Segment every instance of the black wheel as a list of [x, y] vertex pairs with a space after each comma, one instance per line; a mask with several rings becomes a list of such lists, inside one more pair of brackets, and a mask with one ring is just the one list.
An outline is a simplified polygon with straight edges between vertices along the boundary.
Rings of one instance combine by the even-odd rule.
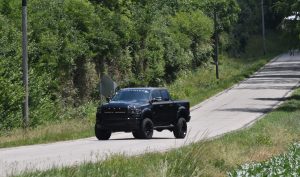
[[97, 124], [95, 127], [95, 134], [98, 140], [108, 140], [110, 137], [112, 133], [110, 130], [101, 129], [97, 127]]
[[176, 138], [181, 139], [185, 138], [187, 131], [187, 124], [185, 119], [183, 118], [179, 118], [174, 128], [173, 133]]
[[133, 135], [135, 138], [142, 139], [151, 139], [153, 135], [153, 123], [150, 118], [146, 118], [141, 122], [140, 129], [134, 132]]
[[137, 131], [133, 131], [132, 133], [133, 137], [137, 139], [141, 139], [141, 137]]

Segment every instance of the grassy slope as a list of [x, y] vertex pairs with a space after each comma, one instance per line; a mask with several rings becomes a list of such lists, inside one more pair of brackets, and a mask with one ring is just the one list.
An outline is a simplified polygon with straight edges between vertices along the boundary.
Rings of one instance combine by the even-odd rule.
[[112, 157], [105, 161], [96, 163], [87, 163], [82, 165], [69, 168], [54, 169], [44, 172], [39, 172], [24, 174], [20, 176], [120, 176], [118, 177], [127, 176], [180, 176], [225, 176], [228, 171], [231, 171], [239, 165], [249, 162], [263, 161], [286, 150], [292, 142], [300, 141], [300, 117], [300, 89], [298, 89], [283, 105], [276, 110], [272, 112], [256, 123], [253, 127], [243, 130], [228, 134], [218, 139], [193, 144], [179, 149], [164, 153], [151, 153], [136, 157], [128, 157], [120, 155]]

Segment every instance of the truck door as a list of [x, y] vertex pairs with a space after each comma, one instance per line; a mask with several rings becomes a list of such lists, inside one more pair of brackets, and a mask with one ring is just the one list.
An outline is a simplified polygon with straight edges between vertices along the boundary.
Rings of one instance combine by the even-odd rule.
[[[152, 104], [153, 121], [155, 125], [162, 125], [163, 123], [163, 113], [164, 105], [160, 103], [162, 103], [162, 98], [161, 94], [159, 90], [153, 90], [151, 94]], [[153, 101], [154, 100], [156, 101]]]
[[163, 113], [162, 114], [163, 118], [162, 118], [164, 123], [168, 123], [166, 124], [172, 123], [174, 119], [175, 119], [177, 115], [177, 111], [176, 106], [170, 98], [169, 92], [166, 90], [164, 89], [160, 91], [162, 96], [162, 101], [163, 99], [162, 104], [164, 105], [163, 107], [163, 111], [162, 109]]

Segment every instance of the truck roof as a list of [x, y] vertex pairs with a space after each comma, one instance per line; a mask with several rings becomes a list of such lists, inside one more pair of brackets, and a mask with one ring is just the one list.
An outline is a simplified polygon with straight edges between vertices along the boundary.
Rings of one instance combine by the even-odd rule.
[[152, 90], [161, 89], [165, 89], [167, 88], [157, 87], [138, 87], [134, 88], [135, 87], [131, 88], [124, 88], [120, 90], [136, 90], [134, 89], [143, 90]]

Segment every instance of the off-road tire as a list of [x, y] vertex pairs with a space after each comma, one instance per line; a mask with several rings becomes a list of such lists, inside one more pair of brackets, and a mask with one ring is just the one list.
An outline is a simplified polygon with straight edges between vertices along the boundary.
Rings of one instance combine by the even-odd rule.
[[176, 124], [175, 125], [173, 132], [173, 133], [175, 137], [175, 138], [180, 139], [186, 138], [185, 137], [187, 133], [187, 124], [185, 119], [183, 118], [179, 118]]
[[133, 131], [132, 133], [133, 137], [137, 139], [141, 139], [141, 137], [138, 132], [139, 131]]
[[154, 127], [153, 123], [150, 118], [147, 118], [143, 119], [140, 125], [140, 129], [136, 130], [133, 134], [134, 137], [140, 139], [151, 139], [153, 135], [153, 129], [154, 131], [153, 127]]
[[95, 125], [95, 136], [96, 136], [98, 140], [108, 140], [111, 136], [112, 132], [109, 130], [101, 129], [96, 126], [98, 125]]

